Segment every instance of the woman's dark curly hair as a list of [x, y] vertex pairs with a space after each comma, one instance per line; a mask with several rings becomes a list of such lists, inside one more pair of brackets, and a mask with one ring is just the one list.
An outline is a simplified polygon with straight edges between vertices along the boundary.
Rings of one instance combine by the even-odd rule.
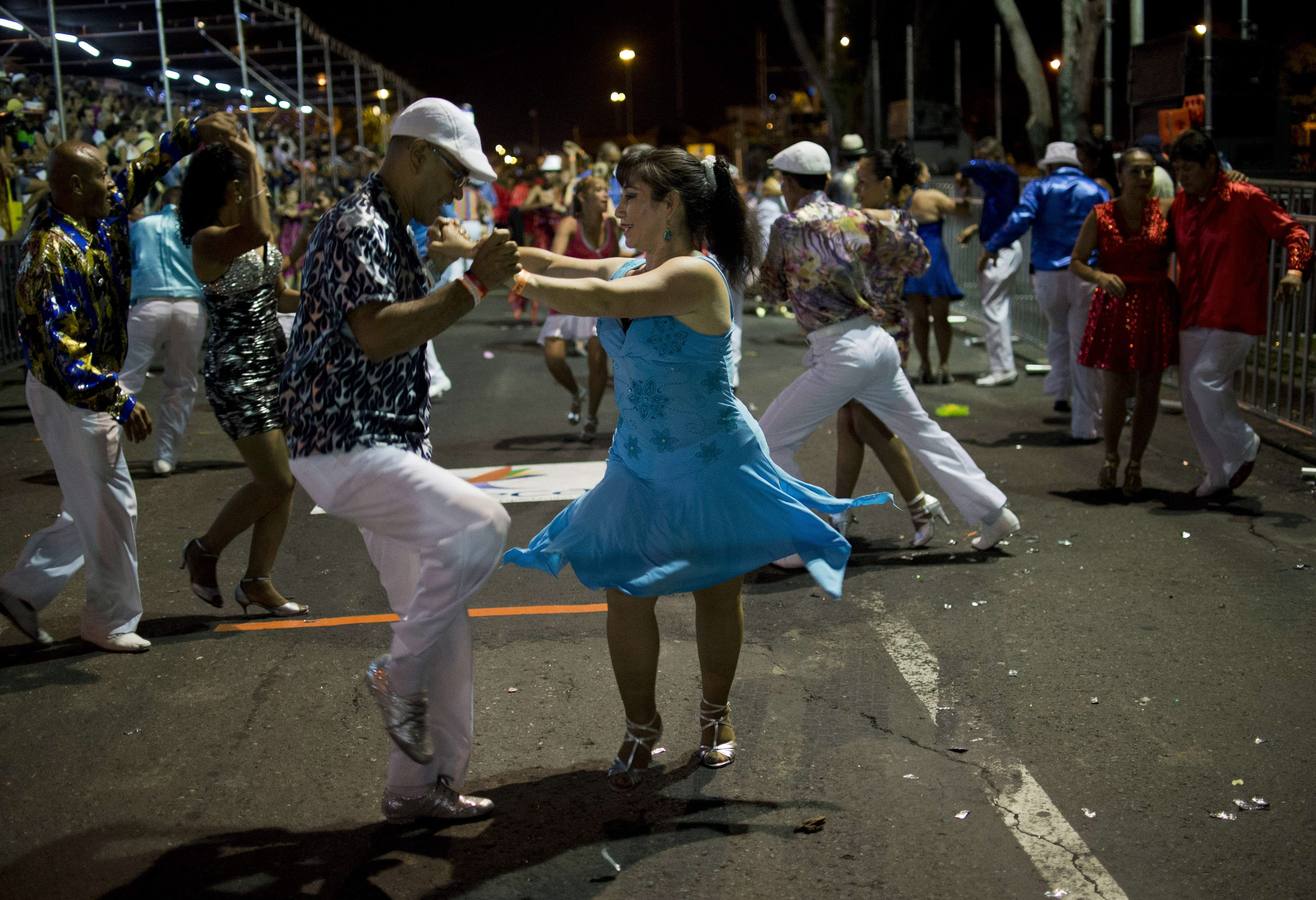
[[916, 186], [920, 170], [919, 162], [909, 145], [904, 142], [900, 142], [890, 149], [877, 149], [868, 154], [873, 173], [879, 181], [889, 176], [892, 178], [892, 198], [898, 197], [902, 189], [907, 186], [912, 188]]
[[182, 193], [178, 209], [181, 238], [184, 245], [190, 245], [193, 237], [199, 231], [217, 223], [220, 209], [224, 206], [227, 187], [234, 180], [245, 181], [248, 176], [248, 168], [244, 159], [228, 146], [221, 144], [209, 144], [191, 158], [182, 186]]
[[617, 179], [624, 186], [640, 181], [650, 187], [654, 201], [660, 201], [672, 191], [677, 191], [681, 197], [692, 239], [697, 246], [705, 242], [726, 273], [729, 282], [734, 286], [742, 285], [750, 270], [758, 264], [758, 246], [755, 225], [748, 215], [744, 202], [732, 183], [729, 166], [725, 158], [718, 157], [712, 166], [712, 181], [710, 185], [704, 164], [684, 149], [673, 147], [639, 149], [631, 146], [623, 156], [617, 168]]

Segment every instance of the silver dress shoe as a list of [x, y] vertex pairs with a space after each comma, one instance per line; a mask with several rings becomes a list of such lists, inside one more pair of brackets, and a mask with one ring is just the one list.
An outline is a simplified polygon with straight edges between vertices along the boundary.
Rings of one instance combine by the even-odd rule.
[[39, 626], [37, 612], [27, 601], [6, 591], [0, 591], [0, 612], [13, 623], [16, 628], [34, 643], [43, 646], [47, 646], [53, 643], [53, 638]]
[[398, 694], [388, 674], [390, 656], [386, 655], [371, 662], [367, 667], [366, 682], [381, 711], [387, 733], [397, 746], [410, 758], [419, 764], [428, 764], [433, 759], [433, 750], [426, 723], [427, 699], [424, 693], [414, 697], [404, 697]]
[[419, 818], [447, 820], [459, 820], [480, 818], [491, 814], [494, 808], [494, 802], [487, 798], [460, 794], [440, 780], [428, 793], [418, 797], [404, 797], [386, 790], [381, 802], [381, 811], [388, 822], [395, 824], [408, 824]]

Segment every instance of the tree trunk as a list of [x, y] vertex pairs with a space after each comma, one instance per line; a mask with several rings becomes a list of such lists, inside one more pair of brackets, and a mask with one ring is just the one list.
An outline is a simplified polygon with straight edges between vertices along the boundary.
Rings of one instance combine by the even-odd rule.
[[1102, 33], [1104, 6], [1102, 0], [1064, 0], [1062, 7], [1062, 54], [1063, 64], [1058, 81], [1058, 91], [1061, 138], [1070, 142], [1088, 133], [1093, 79], [1098, 44]]
[[1041, 158], [1051, 134], [1054, 121], [1051, 110], [1051, 97], [1045, 74], [1026, 26], [1014, 0], [993, 0], [1008, 35], [1015, 58], [1017, 71], [1025, 86], [1029, 98], [1030, 112], [1026, 125], [1029, 141], [1037, 157]]
[[[816, 86], [822, 95], [823, 104], [831, 135], [832, 154], [835, 161], [835, 147], [842, 133], [840, 119], [841, 113], [832, 83], [813, 51], [801, 27], [793, 0], [779, 0], [779, 6], [793, 45], [810, 81]], [[828, 3], [828, 11], [835, 16], [835, 3]], [[829, 26], [835, 28], [834, 17]]]

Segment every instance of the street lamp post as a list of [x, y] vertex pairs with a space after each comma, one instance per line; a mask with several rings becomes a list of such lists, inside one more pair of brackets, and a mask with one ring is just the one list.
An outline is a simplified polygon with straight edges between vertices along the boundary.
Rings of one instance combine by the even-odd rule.
[[632, 70], [631, 64], [636, 56], [635, 50], [628, 48], [623, 48], [619, 53], [619, 58], [623, 64], [625, 72], [625, 91], [621, 102], [625, 103], [626, 112], [627, 132], [628, 138], [634, 138], [634, 124]]

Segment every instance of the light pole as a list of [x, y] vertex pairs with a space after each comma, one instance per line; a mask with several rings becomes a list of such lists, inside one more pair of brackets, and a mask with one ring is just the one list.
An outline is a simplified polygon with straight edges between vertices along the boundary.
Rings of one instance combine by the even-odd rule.
[[627, 137], [633, 139], [634, 133], [632, 72], [631, 64], [636, 56], [635, 50], [628, 48], [623, 48], [619, 53], [619, 58], [623, 64], [625, 72], [625, 91], [622, 95], [622, 102], [626, 103]]

